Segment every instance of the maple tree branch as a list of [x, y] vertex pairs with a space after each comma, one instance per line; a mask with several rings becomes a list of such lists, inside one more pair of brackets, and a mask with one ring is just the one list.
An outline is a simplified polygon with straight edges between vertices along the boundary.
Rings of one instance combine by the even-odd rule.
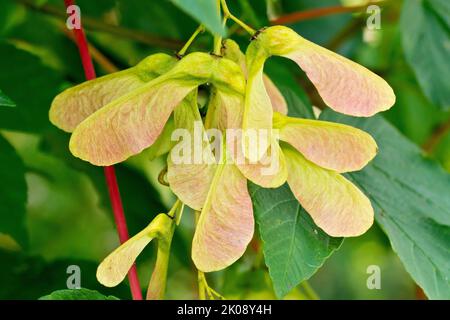
[[364, 5], [352, 6], [335, 6], [316, 8], [313, 9], [295, 12], [283, 15], [275, 19], [271, 20], [271, 24], [288, 24], [295, 23], [301, 21], [313, 19], [331, 15], [338, 14], [357, 12], [365, 10], [368, 6], [373, 5], [377, 5], [381, 6], [390, 3], [390, 0], [386, 0], [382, 1], [370, 1]]

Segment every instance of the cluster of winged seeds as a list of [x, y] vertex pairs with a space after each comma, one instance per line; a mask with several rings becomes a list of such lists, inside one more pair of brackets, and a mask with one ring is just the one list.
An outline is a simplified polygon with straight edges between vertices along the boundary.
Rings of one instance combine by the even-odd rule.
[[[152, 239], [157, 238], [159, 246], [169, 246], [176, 219], [172, 219], [184, 204], [200, 213], [192, 245], [192, 259], [199, 270], [208, 272], [220, 270], [230, 265], [242, 256], [253, 236], [254, 222], [252, 203], [247, 187], [247, 180], [266, 188], [276, 188], [287, 182], [294, 195], [320, 228], [332, 236], [352, 237], [363, 234], [373, 223], [374, 213], [369, 199], [341, 174], [361, 169], [376, 156], [377, 144], [370, 135], [360, 130], [346, 125], [323, 121], [288, 117], [286, 102], [277, 88], [263, 72], [265, 61], [272, 56], [281, 56], [292, 60], [305, 72], [326, 104], [335, 111], [349, 115], [367, 117], [390, 108], [395, 103], [395, 96], [389, 85], [382, 79], [362, 66], [305, 39], [285, 26], [274, 26], [260, 30], [243, 54], [235, 42], [226, 39], [222, 44], [222, 56], [199, 52], [191, 53], [180, 58], [160, 53], [149, 56], [132, 68], [80, 84], [61, 93], [54, 99], [50, 112], [50, 121], [61, 129], [71, 133], [70, 148], [73, 155], [98, 166], [113, 165], [154, 146], [158, 146], [158, 155], [167, 153], [167, 180], [172, 191], [179, 199], [170, 214], [160, 214], [143, 230], [117, 249], [102, 262], [97, 273], [99, 281], [110, 287], [121, 282], [139, 254]], [[203, 161], [181, 162], [174, 161], [179, 150], [168, 143], [166, 148], [161, 148], [160, 138], [180, 128], [193, 134], [197, 122], [204, 137], [211, 128], [223, 133], [230, 130], [241, 130], [244, 134], [236, 143], [227, 139], [221, 143], [220, 157], [209, 139], [200, 139]], [[266, 131], [264, 147], [255, 152], [245, 133], [249, 130]], [[202, 117], [199, 111], [197, 95], [200, 86], [207, 84], [209, 97], [206, 117]], [[274, 169], [268, 173], [262, 170], [275, 162]], [[239, 156], [253, 161], [236, 161]]]

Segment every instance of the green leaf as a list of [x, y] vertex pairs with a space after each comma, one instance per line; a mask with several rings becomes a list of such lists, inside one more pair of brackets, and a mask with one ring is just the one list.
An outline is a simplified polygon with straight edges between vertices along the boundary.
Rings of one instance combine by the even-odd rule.
[[28, 243], [28, 237], [25, 225], [25, 219], [27, 195], [27, 186], [25, 180], [25, 168], [21, 159], [17, 154], [13, 147], [0, 135], [0, 220], [0, 232], [11, 236], [21, 245], [27, 247]]
[[185, 12], [189, 14], [204, 25], [208, 29], [214, 33], [221, 35], [225, 35], [225, 32], [221, 22], [221, 18], [218, 12], [217, 1], [211, 0], [172, 0], [172, 2]]
[[450, 26], [450, 2], [446, 0], [425, 0], [428, 1], [428, 5], [436, 12], [440, 14], [440, 16], [446, 24], [448, 26]]
[[[8, 32], [7, 38], [12, 39], [19, 49], [23, 49], [39, 58], [43, 65], [58, 72], [63, 77], [70, 80], [75, 83], [79, 83], [85, 81], [85, 77], [81, 63], [78, 50], [74, 50], [74, 43], [66, 35], [56, 28], [52, 19], [47, 16], [35, 11], [27, 11], [23, 19]], [[82, 5], [82, 13], [87, 13]], [[26, 66], [20, 66], [22, 69]], [[36, 28], [37, 24], [40, 28]]]
[[98, 291], [81, 288], [82, 289], [68, 289], [55, 291], [48, 295], [42, 297], [38, 300], [120, 300], [113, 296], [106, 296], [98, 292]]
[[447, 60], [450, 55], [449, 37], [450, 31], [450, 7], [447, 0], [414, 0], [412, 1], [405, 1], [401, 17], [401, 26], [403, 46], [407, 60], [413, 69], [422, 89], [427, 97], [435, 104], [446, 110], [450, 110], [450, 83], [448, 80], [448, 74], [450, 74], [450, 65]]
[[9, 97], [17, 104], [18, 108], [0, 108], [0, 127], [6, 129], [30, 132], [38, 132], [46, 129], [50, 127], [48, 119], [48, 110], [52, 100], [60, 90], [60, 86], [62, 82], [60, 75], [49, 68], [43, 65], [39, 59], [28, 52], [18, 49], [12, 45], [0, 42], [0, 87], [7, 92]]
[[265, 189], [253, 184], [249, 184], [249, 190], [252, 198], [256, 220], [259, 226], [259, 230], [263, 243], [263, 249], [265, 258], [277, 297], [282, 298], [301, 282], [309, 278], [322, 266], [324, 262], [342, 243], [343, 238], [333, 238], [329, 236], [316, 226], [309, 215], [301, 206], [290, 190], [287, 184], [277, 189]]
[[345, 123], [357, 127], [370, 133], [378, 143], [379, 153], [375, 159], [364, 170], [348, 175], [371, 200], [375, 210], [376, 219], [388, 236], [394, 249], [413, 278], [424, 290], [428, 297], [432, 299], [450, 299], [450, 263], [448, 258], [450, 254], [450, 199], [449, 195], [450, 185], [450, 175], [444, 172], [440, 165], [424, 157], [420, 149], [401, 135], [396, 129], [380, 116], [367, 119], [344, 116], [328, 110], [320, 116], [325, 120]]
[[11, 107], [15, 107], [15, 103], [9, 98], [0, 90], [0, 106]]

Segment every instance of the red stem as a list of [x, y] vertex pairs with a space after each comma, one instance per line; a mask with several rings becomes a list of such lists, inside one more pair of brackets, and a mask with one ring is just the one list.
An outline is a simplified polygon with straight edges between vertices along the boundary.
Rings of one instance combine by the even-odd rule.
[[[108, 189], [115, 222], [119, 237], [120, 243], [123, 243], [129, 239], [129, 235], [120, 194], [114, 167], [110, 166], [104, 168], [104, 172]], [[73, 29], [79, 52], [86, 78], [88, 80], [96, 78], [96, 75], [92, 60], [88, 48], [88, 43], [83, 29], [81, 26], [80, 29]], [[136, 266], [133, 265], [128, 274], [129, 284], [130, 282], [131, 293], [134, 300], [142, 300], [142, 294], [137, 273]], [[75, 4], [75, 0], [64, 0], [66, 7], [68, 7]]]

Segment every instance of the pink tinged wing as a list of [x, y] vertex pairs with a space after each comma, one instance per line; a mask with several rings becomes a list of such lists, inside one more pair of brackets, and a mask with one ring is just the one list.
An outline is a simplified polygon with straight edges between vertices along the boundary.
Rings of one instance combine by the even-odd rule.
[[395, 95], [391, 87], [380, 77], [366, 68], [350, 60], [303, 38], [289, 28], [281, 26], [274, 26], [263, 31], [257, 41], [261, 41], [270, 54], [283, 56], [296, 62], [305, 72], [317, 89], [326, 104], [338, 112], [350, 115], [368, 117], [392, 107], [395, 102]]
[[68, 89], [56, 96], [51, 106], [49, 114], [50, 120], [54, 125], [67, 132], [71, 132], [83, 121], [92, 114], [104, 106], [126, 94], [145, 85], [146, 83], [167, 71], [175, 64], [175, 58], [165, 54], [155, 54], [145, 59], [135, 67], [91, 80]]
[[264, 75], [263, 80], [267, 93], [270, 99], [272, 105], [273, 111], [278, 112], [282, 114], [287, 115], [288, 111], [288, 108], [287, 103], [284, 97], [277, 87], [268, 76]]
[[84, 120], [96, 111], [109, 103], [125, 94], [138, 88], [146, 84], [138, 76], [128, 70], [127, 70], [83, 83], [79, 85], [66, 90], [55, 98], [50, 109], [50, 121], [55, 125], [64, 131], [71, 132]]
[[180, 141], [171, 151], [168, 158], [168, 167], [167, 178], [171, 189], [183, 203], [196, 210], [201, 210], [206, 200], [216, 169], [215, 158], [211, 150], [209, 142], [206, 138], [206, 134], [203, 125], [197, 106], [197, 95], [193, 94], [188, 97], [175, 109], [174, 114], [175, 125], [177, 129], [183, 129], [186, 134], [182, 139], [186, 139], [189, 141]]
[[251, 54], [247, 53], [247, 64], [249, 72], [248, 73], [245, 102], [245, 108], [243, 122], [243, 129], [245, 130], [249, 129], [270, 131], [272, 127], [272, 122], [273, 110], [270, 98], [265, 87], [263, 73], [263, 66], [264, 60], [257, 54]]
[[370, 201], [358, 188], [341, 175], [333, 171], [324, 169], [308, 161], [297, 151], [289, 147], [282, 150], [284, 151], [289, 172], [288, 183], [295, 196], [303, 207], [311, 216], [316, 224], [328, 234], [335, 237], [349, 237], [358, 236], [366, 232], [373, 225], [374, 213]]
[[192, 258], [197, 268], [204, 272], [218, 271], [227, 267], [233, 263], [243, 255], [249, 242], [251, 241], [254, 231], [254, 222], [252, 204], [247, 188], [247, 184], [246, 180], [239, 171], [236, 166], [229, 164], [221, 164], [218, 168], [205, 205], [201, 213], [195, 233], [192, 248]]
[[340, 172], [347, 172], [360, 170], [364, 167], [376, 156], [377, 150], [377, 145], [375, 141], [368, 133], [353, 127], [341, 124], [323, 121], [305, 119], [291, 118], [286, 117], [276, 114], [274, 118], [274, 126], [280, 130], [280, 140], [287, 142], [301, 153], [308, 160], [324, 168]]
[[144, 149], [152, 145], [159, 136], [163, 129], [174, 108], [179, 104], [190, 91], [197, 87], [197, 83], [174, 80], [158, 81], [159, 78], [142, 87], [116, 100], [99, 110], [84, 121], [75, 129], [70, 141], [70, 149], [73, 155], [99, 166], [109, 166], [123, 161], [131, 156], [139, 153]]
[[244, 104], [243, 95], [234, 94], [213, 88], [210, 97], [210, 102], [208, 106], [208, 110], [207, 117], [204, 124], [209, 128], [216, 128], [220, 130], [233, 129], [240, 129], [242, 125], [242, 121], [244, 109]]
[[173, 227], [173, 221], [167, 214], [159, 214], [147, 227], [124, 243], [115, 250], [102, 261], [98, 267], [96, 276], [100, 283], [108, 287], [114, 287], [124, 280], [129, 270], [134, 263], [137, 257], [150, 242], [155, 238], [167, 233], [167, 230]]
[[317, 89], [325, 103], [334, 110], [341, 113], [356, 116], [369, 117], [379, 112], [387, 110], [393, 106], [395, 102], [395, 96], [392, 89], [385, 80], [370, 71], [364, 67], [337, 54], [306, 40], [304, 40], [298, 51], [287, 56], [289, 58], [295, 61], [306, 73]]

